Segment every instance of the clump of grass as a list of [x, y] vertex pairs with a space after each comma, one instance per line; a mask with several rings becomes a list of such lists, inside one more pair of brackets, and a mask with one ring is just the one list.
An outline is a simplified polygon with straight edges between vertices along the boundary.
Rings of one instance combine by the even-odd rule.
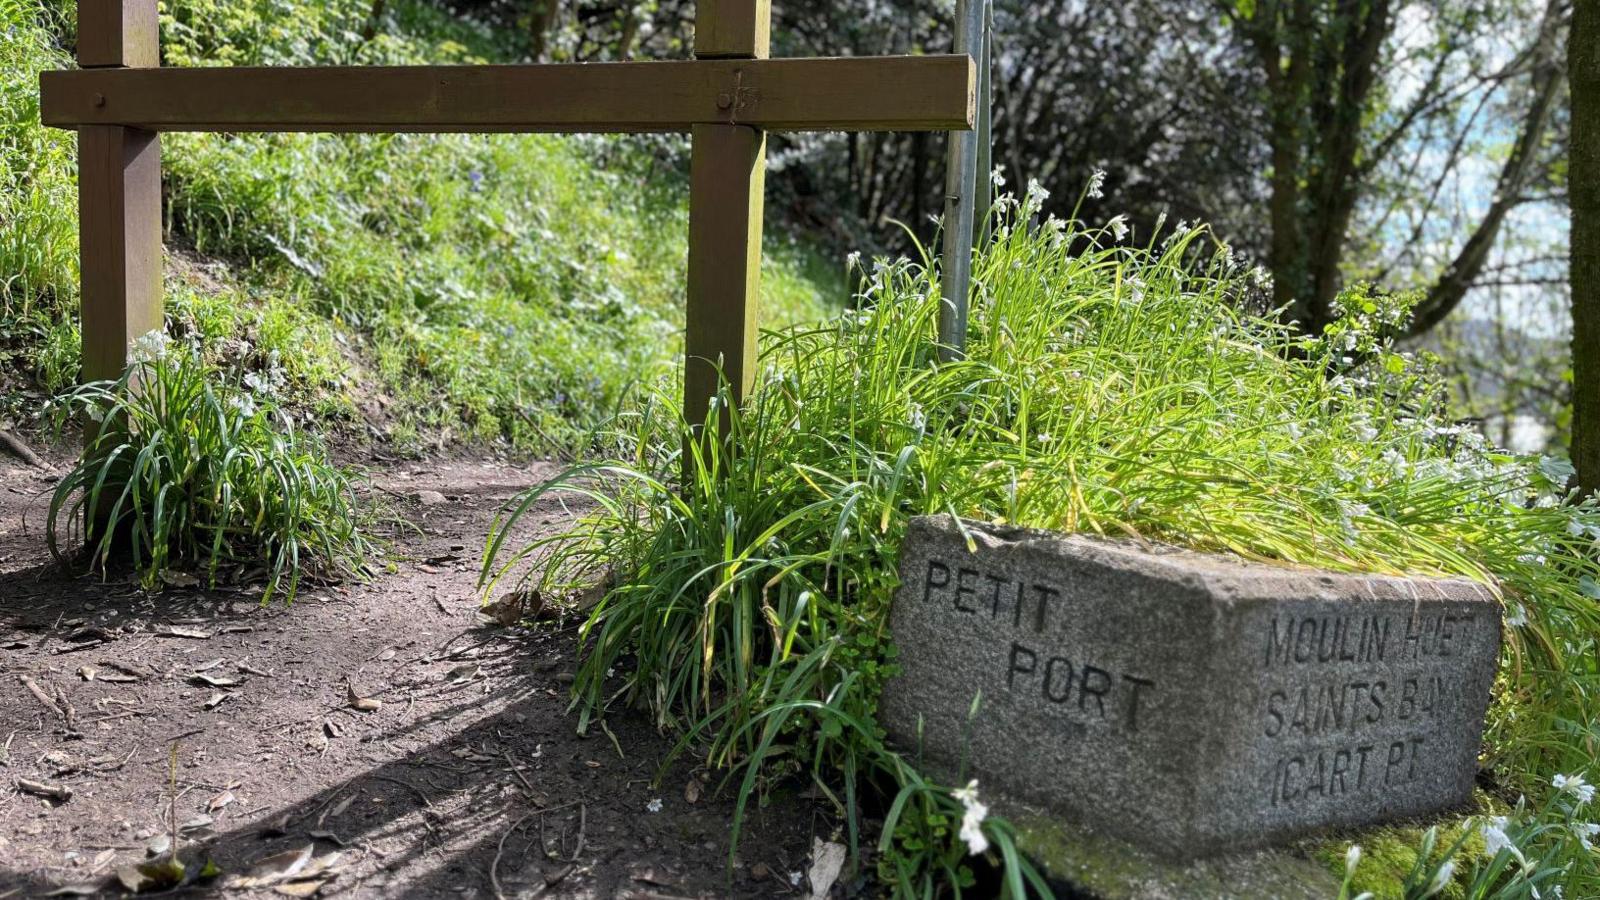
[[[730, 410], [726, 441], [695, 442], [669, 388], [627, 419], [613, 461], [576, 468], [525, 496], [491, 534], [483, 575], [486, 588], [517, 570], [546, 590], [560, 590], [611, 565], [624, 574], [586, 621], [575, 700], [586, 723], [619, 697], [648, 704], [661, 726], [682, 733], [680, 745], [739, 778], [740, 809], [779, 780], [800, 775], [823, 786], [856, 836], [863, 791], [890, 797], [921, 781], [912, 762], [886, 746], [874, 716], [880, 688], [896, 669], [886, 627], [899, 545], [910, 516], [947, 513], [985, 521], [1164, 540], [1202, 549], [1340, 569], [1466, 575], [1501, 591], [1511, 615], [1500, 701], [1491, 720], [1489, 760], [1507, 785], [1533, 793], [1548, 787], [1548, 772], [1592, 771], [1600, 688], [1595, 652], [1600, 571], [1590, 554], [1600, 525], [1594, 504], [1565, 502], [1563, 464], [1502, 454], [1448, 418], [1430, 364], [1395, 352], [1385, 338], [1408, 314], [1410, 299], [1355, 290], [1344, 296], [1345, 317], [1324, 336], [1306, 341], [1276, 322], [1240, 311], [1261, 287], [1199, 228], [1142, 247], [1114, 246], [1109, 234], [1054, 220], [1035, 225], [1036, 194], [1002, 205], [994, 241], [980, 254], [967, 358], [937, 364], [938, 273], [926, 262], [878, 260], [864, 276], [859, 310], [830, 325], [767, 335], [764, 380], [742, 410]], [[926, 894], [931, 875], [960, 884], [965, 860], [944, 810], [899, 808], [881, 839], [879, 871], [910, 894]], [[599, 505], [574, 531], [513, 550], [506, 530], [540, 495], [557, 489], [588, 493]], [[1593, 863], [1566, 875], [1573, 884], [1597, 885]]]
[[61, 534], [80, 527], [92, 564], [104, 571], [113, 558], [127, 553], [146, 588], [154, 588], [177, 573], [200, 573], [214, 587], [221, 568], [237, 568], [240, 575], [265, 575], [264, 604], [282, 589], [286, 602], [292, 602], [303, 576], [327, 579], [364, 575], [375, 548], [362, 530], [366, 517], [352, 489], [353, 475], [329, 463], [325, 449], [313, 436], [297, 430], [269, 397], [278, 373], [248, 373], [242, 383], [221, 382], [193, 346], [170, 343], [163, 332], [153, 332], [136, 343], [133, 362], [118, 381], [86, 384], [56, 400], [53, 409], [58, 431], [71, 421], [84, 422], [91, 438], [81, 460], [58, 485], [50, 503], [47, 534], [51, 553], [62, 560]]

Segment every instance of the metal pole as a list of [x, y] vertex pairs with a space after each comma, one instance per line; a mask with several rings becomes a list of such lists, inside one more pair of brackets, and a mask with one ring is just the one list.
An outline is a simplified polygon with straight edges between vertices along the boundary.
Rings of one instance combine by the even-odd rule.
[[978, 146], [976, 165], [976, 176], [974, 246], [981, 247], [988, 236], [988, 220], [993, 198], [992, 167], [993, 130], [992, 119], [992, 57], [994, 24], [993, 11], [993, 0], [983, 0], [984, 22], [981, 57], [978, 61], [977, 116]]
[[[942, 295], [939, 323], [939, 357], [943, 362], [963, 358], [966, 337], [975, 213], [976, 166], [979, 140], [977, 130], [950, 133], [947, 162], [941, 281]], [[984, 15], [984, 0], [957, 0], [956, 52], [980, 57]]]

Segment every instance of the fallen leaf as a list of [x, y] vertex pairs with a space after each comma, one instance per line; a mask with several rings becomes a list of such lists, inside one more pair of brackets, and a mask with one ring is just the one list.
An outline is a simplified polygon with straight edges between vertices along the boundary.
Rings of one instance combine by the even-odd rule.
[[208, 812], [215, 813], [236, 801], [236, 797], [231, 790], [225, 790], [210, 799], [207, 805]]
[[382, 702], [375, 699], [360, 696], [352, 684], [347, 684], [348, 702], [350, 707], [359, 711], [371, 712], [379, 710], [382, 706]]
[[312, 859], [315, 845], [307, 844], [301, 848], [283, 852], [264, 858], [253, 865], [247, 874], [230, 878], [224, 886], [232, 888], [251, 888], [268, 886], [296, 878], [305, 869]]
[[391, 647], [379, 654], [378, 659], [381, 661], [388, 661], [393, 659], [397, 654], [397, 649]]
[[291, 813], [285, 813], [279, 817], [265, 824], [257, 831], [263, 837], [277, 837], [286, 834], [291, 820]]
[[97, 672], [92, 666], [83, 666], [78, 669], [79, 676], [86, 682], [91, 682], [95, 680]]
[[472, 681], [481, 674], [481, 665], [473, 663], [468, 663], [450, 670], [446, 675], [446, 679], [451, 683], [457, 684]]
[[284, 895], [294, 897], [311, 897], [318, 893], [324, 885], [324, 881], [305, 881], [279, 885], [273, 888], [275, 892]]
[[322, 724], [324, 733], [330, 738], [334, 738], [339, 737], [342, 733], [342, 728], [336, 723], [330, 719], [324, 719]]
[[195, 667], [191, 670], [196, 673], [207, 672], [223, 664], [225, 660], [222, 658], [218, 658]]
[[42, 761], [49, 763], [52, 768], [52, 776], [58, 778], [80, 770], [82, 766], [69, 754], [59, 749], [50, 751], [43, 756]]
[[529, 591], [522, 589], [517, 589], [506, 594], [481, 609], [481, 615], [503, 627], [513, 627], [525, 617], [536, 616], [544, 604], [543, 594], [537, 590]]
[[224, 677], [215, 677], [198, 672], [190, 675], [188, 680], [194, 683], [215, 688], [227, 688], [240, 686], [241, 682], [235, 679]]
[[846, 848], [840, 843], [826, 842], [819, 838], [813, 838], [812, 864], [808, 873], [808, 878], [811, 885], [811, 900], [825, 900], [841, 871], [847, 855]]
[[696, 804], [700, 798], [702, 786], [698, 778], [691, 778], [688, 782], [685, 788], [684, 797], [685, 801], [690, 804]]
[[185, 867], [181, 861], [171, 856], [164, 856], [145, 863], [121, 867], [116, 870], [116, 878], [129, 893], [153, 892], [167, 890], [182, 883], [185, 873]]
[[677, 888], [681, 881], [670, 873], [664, 872], [648, 865], [638, 864], [633, 867], [630, 873], [632, 880], [665, 888]]
[[180, 832], [186, 832], [204, 829], [211, 827], [214, 823], [214, 819], [207, 815], [201, 815], [183, 822], [179, 827]]
[[162, 630], [155, 632], [156, 636], [186, 638], [201, 640], [209, 640], [212, 636], [209, 632], [174, 626], [170, 626]]
[[204, 708], [208, 710], [215, 709], [228, 699], [232, 695], [222, 692], [217, 692], [212, 695], [204, 705]]
[[354, 793], [352, 794], [330, 809], [328, 809], [319, 815], [316, 824], [319, 826], [323, 825], [329, 818], [337, 818], [347, 811], [358, 795]]
[[94, 896], [107, 889], [108, 885], [104, 882], [94, 882], [90, 883], [80, 883], [64, 885], [43, 895], [47, 897], [66, 896]]
[[146, 854], [150, 857], [156, 857], [166, 853], [171, 847], [171, 838], [169, 834], [163, 832], [152, 837], [146, 844]]

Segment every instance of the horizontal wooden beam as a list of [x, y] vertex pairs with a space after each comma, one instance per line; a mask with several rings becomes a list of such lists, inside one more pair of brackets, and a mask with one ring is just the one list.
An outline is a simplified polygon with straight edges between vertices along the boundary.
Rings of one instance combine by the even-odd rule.
[[41, 119], [51, 126], [124, 125], [153, 131], [562, 132], [688, 131], [696, 124], [738, 124], [779, 131], [946, 131], [972, 128], [975, 72], [968, 55], [932, 56], [681, 61], [546, 65], [382, 67], [235, 67], [55, 71], [41, 74]]

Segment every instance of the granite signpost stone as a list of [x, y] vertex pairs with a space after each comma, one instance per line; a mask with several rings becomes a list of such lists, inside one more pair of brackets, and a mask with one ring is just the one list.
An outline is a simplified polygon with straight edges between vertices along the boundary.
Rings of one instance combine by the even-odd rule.
[[942, 517], [915, 520], [903, 548], [892, 626], [904, 673], [887, 687], [881, 712], [895, 741], [917, 751], [943, 776], [977, 778], [982, 791], [1016, 799], [1172, 858], [1262, 846], [1328, 826], [1361, 825], [1463, 805], [1470, 795], [1500, 642], [1500, 604], [1487, 590], [1469, 581], [1338, 574], [1254, 563], [1145, 544], [982, 526]]

